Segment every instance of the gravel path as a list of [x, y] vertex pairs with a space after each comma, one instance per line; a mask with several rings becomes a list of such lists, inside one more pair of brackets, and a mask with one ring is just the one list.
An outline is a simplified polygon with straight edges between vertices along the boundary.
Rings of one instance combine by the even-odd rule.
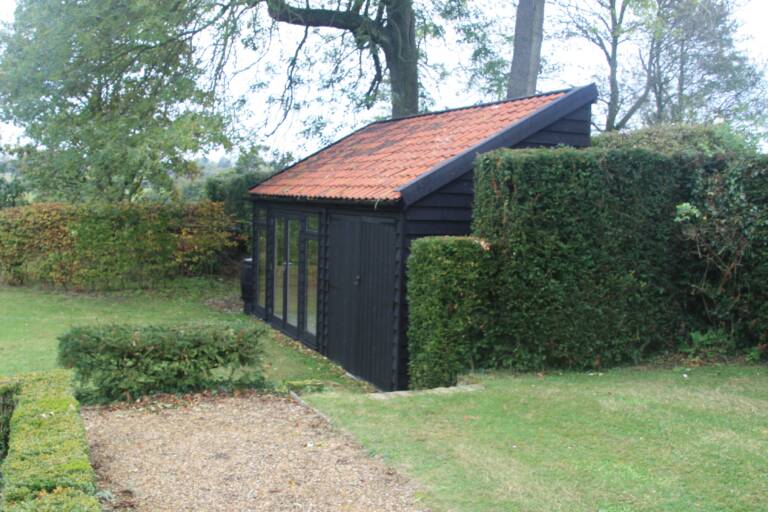
[[91, 450], [91, 457], [103, 487], [116, 496], [114, 508], [144, 511], [382, 511], [420, 511], [412, 484], [378, 460], [370, 458], [361, 447], [335, 430], [322, 418], [309, 409], [288, 398], [255, 395], [197, 399], [179, 407], [159, 405], [118, 409], [84, 408], [83, 413]]

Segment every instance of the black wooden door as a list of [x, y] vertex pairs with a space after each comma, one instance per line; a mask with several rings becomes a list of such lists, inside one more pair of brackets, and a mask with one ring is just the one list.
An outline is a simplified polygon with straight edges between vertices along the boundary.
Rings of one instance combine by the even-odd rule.
[[339, 362], [352, 374], [368, 380], [383, 389], [392, 389], [395, 342], [396, 244], [395, 221], [390, 219], [357, 216], [331, 215], [329, 225], [328, 258], [328, 332], [326, 352], [329, 357]]

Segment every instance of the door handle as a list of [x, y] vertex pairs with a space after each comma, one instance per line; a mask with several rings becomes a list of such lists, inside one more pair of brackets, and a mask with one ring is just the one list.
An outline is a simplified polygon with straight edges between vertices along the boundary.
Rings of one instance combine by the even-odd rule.
[[361, 277], [360, 275], [356, 275], [354, 279], [353, 278], [353, 282], [355, 286], [359, 286], [360, 285]]

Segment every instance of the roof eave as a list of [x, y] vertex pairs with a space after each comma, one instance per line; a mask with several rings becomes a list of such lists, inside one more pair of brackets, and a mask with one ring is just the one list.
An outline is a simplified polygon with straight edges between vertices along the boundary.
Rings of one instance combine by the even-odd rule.
[[379, 207], [384, 208], [389, 208], [398, 207], [401, 203], [401, 199], [377, 199], [369, 198], [365, 199], [353, 198], [332, 198], [324, 197], [292, 196], [288, 195], [284, 196], [276, 195], [260, 194], [251, 192], [248, 198], [252, 201], [287, 202], [294, 203], [298, 202], [315, 205], [342, 205], [373, 206], [375, 210]]
[[514, 146], [544, 128], [581, 107], [596, 102], [598, 95], [597, 88], [594, 83], [589, 85], [573, 89], [563, 96], [549, 103], [508, 127], [494, 134], [456, 156], [442, 162], [429, 171], [398, 188], [405, 208], [469, 171], [478, 155], [495, 149]]

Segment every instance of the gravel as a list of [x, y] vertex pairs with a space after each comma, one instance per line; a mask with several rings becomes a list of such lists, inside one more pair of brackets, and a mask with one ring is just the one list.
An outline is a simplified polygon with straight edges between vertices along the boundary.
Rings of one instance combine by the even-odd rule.
[[255, 394], [233, 397], [194, 397], [182, 403], [158, 402], [129, 407], [83, 409], [93, 464], [99, 476], [101, 487], [112, 496], [109, 506], [112, 510], [165, 511], [395, 511], [424, 511], [415, 497], [413, 484], [379, 460], [372, 458], [353, 440], [334, 429], [314, 411], [290, 398]]

